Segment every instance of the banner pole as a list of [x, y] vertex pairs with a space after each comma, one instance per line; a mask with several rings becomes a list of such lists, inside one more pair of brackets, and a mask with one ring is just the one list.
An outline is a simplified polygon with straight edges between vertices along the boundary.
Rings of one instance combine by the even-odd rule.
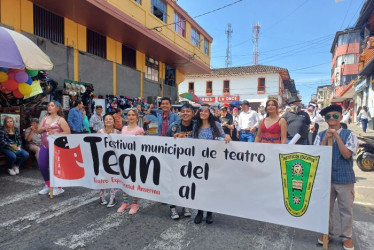
[[[323, 236], [323, 248], [324, 250], [328, 250], [328, 245], [329, 241], [328, 236], [329, 235], [325, 234]], [[328, 146], [333, 146], [333, 140], [331, 136], [328, 140]]]
[[53, 187], [49, 187], [49, 195], [52, 200], [53, 197]]

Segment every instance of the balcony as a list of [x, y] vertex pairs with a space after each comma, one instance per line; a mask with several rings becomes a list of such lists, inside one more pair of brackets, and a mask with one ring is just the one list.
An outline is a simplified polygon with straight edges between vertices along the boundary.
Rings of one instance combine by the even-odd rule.
[[369, 37], [367, 44], [367, 46], [360, 55], [359, 58], [359, 74], [362, 75], [371, 75], [372, 71], [373, 73], [374, 63], [374, 37]]

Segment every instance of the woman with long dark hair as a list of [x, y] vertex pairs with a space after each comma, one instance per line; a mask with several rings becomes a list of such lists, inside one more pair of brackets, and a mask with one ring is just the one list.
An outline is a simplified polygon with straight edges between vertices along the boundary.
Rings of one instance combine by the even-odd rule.
[[[193, 136], [194, 138], [210, 140], [224, 140], [227, 144], [231, 139], [230, 135], [225, 134], [220, 124], [215, 119], [214, 115], [210, 111], [208, 106], [202, 106], [198, 111], [196, 117], [196, 122], [195, 126], [193, 130]], [[203, 210], [199, 210], [194, 220], [195, 223], [198, 224], [202, 222], [203, 216]], [[207, 212], [206, 221], [207, 225], [213, 223], [212, 212]]]
[[[38, 162], [40, 170], [45, 182], [45, 186], [43, 188], [39, 193], [41, 195], [49, 193], [50, 180], [49, 171], [49, 150], [48, 135], [59, 134], [70, 134], [71, 132], [70, 128], [67, 122], [64, 117], [61, 105], [57, 100], [53, 100], [48, 103], [47, 109], [48, 113], [40, 122], [37, 131], [38, 133], [42, 134], [42, 140], [39, 153], [39, 160]], [[65, 191], [61, 188], [56, 188], [56, 186], [53, 190], [53, 195], [59, 195]]]
[[255, 142], [267, 143], [271, 143], [286, 144], [287, 138], [287, 123], [284, 118], [280, 118], [278, 110], [279, 109], [278, 102], [275, 100], [271, 99], [266, 102], [265, 111], [267, 116], [262, 120], [257, 133], [255, 140]]
[[[4, 127], [0, 129], [0, 152], [4, 154], [8, 157], [8, 173], [13, 176], [20, 173], [19, 168], [23, 163], [29, 156], [29, 153], [22, 148], [22, 140], [17, 128], [15, 127], [15, 123], [12, 117], [6, 116], [3, 123]], [[20, 158], [16, 161], [17, 156]]]

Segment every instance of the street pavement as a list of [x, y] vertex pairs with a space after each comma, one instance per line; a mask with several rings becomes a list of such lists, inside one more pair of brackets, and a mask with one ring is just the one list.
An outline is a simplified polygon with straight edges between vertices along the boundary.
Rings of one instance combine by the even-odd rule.
[[[206, 249], [293, 249], [298, 250], [323, 249], [316, 244], [319, 233], [220, 214], [214, 214], [214, 223], [210, 225], [204, 223], [197, 225], [193, 224], [194, 212], [192, 218], [182, 218], [176, 222], [170, 219], [167, 205], [147, 200], [140, 200], [140, 210], [136, 215], [120, 214], [116, 213], [119, 203], [113, 208], [107, 208], [99, 204], [98, 191], [77, 187], [64, 188], [64, 193], [52, 199], [38, 193], [44, 184], [39, 171], [36, 166], [30, 167], [25, 166], [19, 176], [8, 176], [5, 169], [0, 169], [0, 249]], [[355, 166], [357, 181], [355, 188], [354, 219], [354, 234], [353, 239], [357, 250], [374, 250], [374, 172], [363, 172]], [[337, 235], [329, 244], [329, 249], [335, 250], [342, 249], [341, 241]], [[339, 229], [338, 214], [336, 209], [335, 214], [336, 229]], [[350, 126], [355, 133], [359, 133], [359, 128], [354, 125]], [[230, 197], [222, 197], [222, 202], [230, 202]], [[122, 200], [120, 190], [116, 195], [118, 201]]]

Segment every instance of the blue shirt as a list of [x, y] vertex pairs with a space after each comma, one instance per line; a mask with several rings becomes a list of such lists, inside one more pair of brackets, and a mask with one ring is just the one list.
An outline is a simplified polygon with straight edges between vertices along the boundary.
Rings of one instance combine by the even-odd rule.
[[68, 118], [68, 124], [71, 130], [77, 132], [82, 132], [83, 122], [82, 115], [82, 111], [74, 107], [69, 111]]

